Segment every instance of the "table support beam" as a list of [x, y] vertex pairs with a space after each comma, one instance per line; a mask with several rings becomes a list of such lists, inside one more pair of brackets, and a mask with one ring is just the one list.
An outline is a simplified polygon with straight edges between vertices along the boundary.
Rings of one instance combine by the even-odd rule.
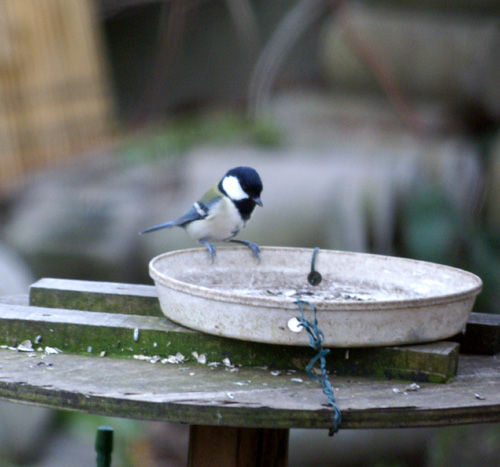
[[288, 458], [288, 447], [289, 429], [244, 428], [198, 425], [191, 425], [190, 431], [188, 467], [205, 467], [219, 465], [227, 467], [240, 467], [244, 466], [253, 467], [273, 466], [278, 467], [286, 467]]

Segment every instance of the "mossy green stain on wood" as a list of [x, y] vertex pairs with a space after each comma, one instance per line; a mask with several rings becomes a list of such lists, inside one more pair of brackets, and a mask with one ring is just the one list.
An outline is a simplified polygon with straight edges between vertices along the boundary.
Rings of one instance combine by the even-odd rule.
[[[86, 353], [90, 347], [93, 353], [128, 357], [138, 355], [165, 357], [179, 353], [186, 357], [186, 363], [196, 362], [191, 353], [206, 354], [209, 362], [220, 362], [227, 357], [232, 364], [248, 366], [264, 366], [276, 369], [303, 369], [315, 354], [309, 347], [294, 347], [250, 342], [214, 336], [190, 330], [169, 321], [162, 314], [154, 286], [68, 280], [45, 278], [33, 284], [30, 289], [30, 305], [50, 309], [63, 322], [46, 326], [43, 318], [29, 324], [31, 335], [36, 334], [33, 330], [50, 339], [51, 344], [67, 352]], [[439, 382], [448, 382], [456, 373], [458, 358], [458, 345], [450, 342], [415, 346], [360, 349], [332, 349], [327, 361], [329, 372], [339, 375], [371, 376], [384, 378]], [[133, 338], [136, 327], [140, 333], [137, 343]]]
[[164, 316], [159, 305], [156, 291], [154, 286], [114, 283], [44, 278], [33, 284], [30, 288], [29, 301], [31, 306], [50, 308], [70, 309], [112, 313], [128, 314], [160, 317]]
[[[37, 336], [41, 336], [41, 347], [49, 346], [58, 348], [69, 353], [85, 354], [89, 352], [99, 355], [103, 351], [107, 357], [131, 357], [135, 355], [158, 356], [162, 358], [179, 353], [186, 357], [185, 363], [197, 363], [191, 353], [206, 354], [209, 362], [220, 362], [227, 357], [233, 365], [303, 370], [315, 353], [308, 347], [295, 347], [247, 342], [205, 334], [187, 329], [164, 318], [72, 310], [66, 310], [6, 305], [0, 305], [0, 338], [3, 343], [12, 346], [29, 338], [33, 343]], [[458, 343], [437, 343], [421, 346], [369, 349], [332, 349], [327, 359], [328, 371], [340, 375], [367, 376], [437, 382], [447, 382], [456, 372], [456, 362], [458, 358]], [[134, 332], [137, 328], [138, 340], [134, 340]]]

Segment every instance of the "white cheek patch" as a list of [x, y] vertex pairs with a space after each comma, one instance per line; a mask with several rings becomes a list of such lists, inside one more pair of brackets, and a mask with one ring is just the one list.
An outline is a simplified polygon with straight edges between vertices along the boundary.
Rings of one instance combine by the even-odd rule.
[[223, 179], [222, 186], [229, 198], [236, 201], [248, 198], [249, 197], [243, 190], [237, 178], [233, 176], [228, 176]]

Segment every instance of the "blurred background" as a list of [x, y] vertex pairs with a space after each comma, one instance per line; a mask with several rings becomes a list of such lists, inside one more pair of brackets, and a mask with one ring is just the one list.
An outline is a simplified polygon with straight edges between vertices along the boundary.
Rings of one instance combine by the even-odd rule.
[[[405, 256], [460, 267], [480, 275], [484, 283], [475, 311], [500, 313], [500, 8], [496, 0], [359, 0], [0, 0], [0, 294], [27, 294], [29, 284], [42, 276], [150, 284], [146, 265], [152, 257], [169, 250], [194, 246], [181, 229], [139, 237], [138, 231], [178, 215], [230, 168], [240, 164], [254, 166], [262, 176], [264, 209], [258, 209], [242, 236], [261, 245], [306, 246]], [[5, 403], [0, 404], [0, 460], [7, 466], [93, 466], [93, 439], [97, 426], [105, 422], [116, 428], [115, 466], [185, 465], [186, 427], [64, 414]], [[393, 466], [499, 465], [500, 425], [426, 430], [343, 431], [330, 440], [324, 432], [291, 430], [290, 466], [364, 465]]]

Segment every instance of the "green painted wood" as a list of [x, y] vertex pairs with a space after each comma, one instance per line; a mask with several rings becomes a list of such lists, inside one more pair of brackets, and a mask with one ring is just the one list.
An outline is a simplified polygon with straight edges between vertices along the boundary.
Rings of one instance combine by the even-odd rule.
[[[30, 356], [26, 353], [0, 348], [0, 398], [65, 410], [139, 419], [169, 421], [200, 425], [273, 428], [330, 428], [333, 414], [326, 406], [326, 399], [319, 384], [310, 381], [303, 372], [274, 374], [261, 368], [240, 368], [236, 371], [230, 371], [222, 367], [214, 368], [203, 365], [164, 365], [135, 360], [66, 354]], [[331, 377], [337, 401], [343, 413], [343, 428], [373, 428], [439, 426], [500, 421], [500, 359], [483, 356], [461, 355], [458, 375], [448, 385], [421, 383], [416, 388], [408, 383], [365, 378]]]
[[95, 449], [97, 456], [96, 463], [97, 467], [111, 467], [111, 462], [113, 446], [113, 436], [114, 432], [113, 428], [109, 426], [104, 425], [99, 427], [97, 431], [95, 445]]
[[[65, 352], [83, 354], [90, 353], [98, 355], [132, 357], [136, 355], [153, 358], [165, 358], [179, 353], [186, 358], [185, 363], [197, 363], [193, 352], [206, 355], [209, 363], [220, 363], [227, 358], [232, 365], [253, 366], [264, 366], [275, 370], [303, 369], [315, 354], [309, 347], [284, 346], [247, 342], [210, 335], [187, 329], [161, 317], [96, 312], [4, 304], [0, 304], [0, 345], [15, 346], [29, 339], [36, 347], [56, 347]], [[332, 349], [327, 359], [327, 368], [333, 375], [369, 376], [418, 381], [447, 382], [456, 374], [459, 344], [451, 342], [439, 342], [425, 345], [368, 349]]]

